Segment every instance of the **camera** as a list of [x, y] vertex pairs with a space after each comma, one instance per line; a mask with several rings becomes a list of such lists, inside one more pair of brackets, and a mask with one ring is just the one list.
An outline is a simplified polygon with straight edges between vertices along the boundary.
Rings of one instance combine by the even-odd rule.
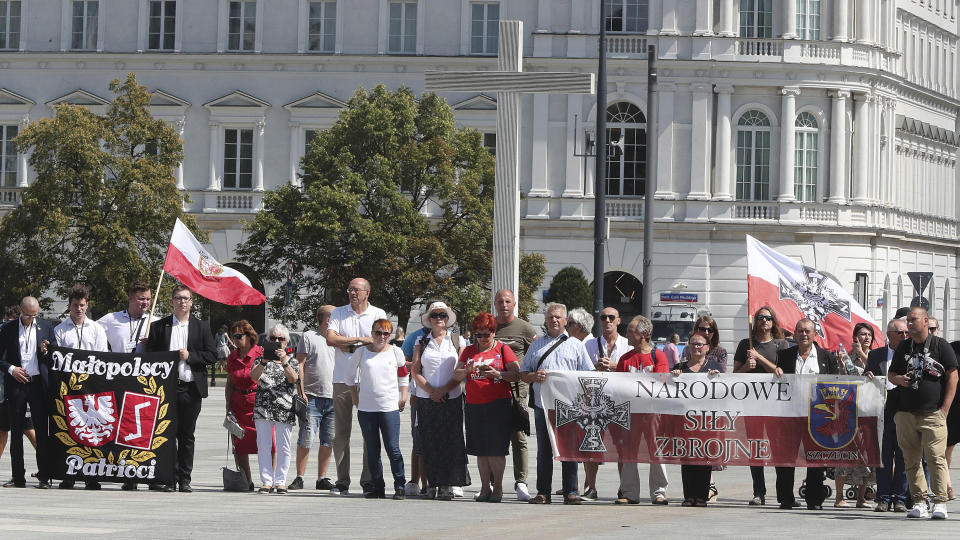
[[919, 390], [919, 384], [922, 374], [915, 370], [913, 370], [906, 373], [905, 375], [907, 379], [910, 383], [910, 388], [914, 390]]

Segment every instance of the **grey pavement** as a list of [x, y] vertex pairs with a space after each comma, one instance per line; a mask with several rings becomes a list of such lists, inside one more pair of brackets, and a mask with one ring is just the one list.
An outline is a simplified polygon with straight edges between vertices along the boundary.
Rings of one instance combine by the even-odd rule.
[[[947, 504], [952, 518], [944, 522], [906, 520], [903, 515], [854, 509], [833, 509], [830, 500], [823, 511], [777, 510], [775, 502], [773, 468], [767, 470], [768, 505], [761, 508], [746, 505], [753, 492], [748, 468], [735, 468], [713, 474], [720, 492], [719, 500], [706, 508], [681, 508], [680, 467], [668, 465], [670, 506], [652, 506], [647, 499], [637, 506], [620, 507], [612, 504], [617, 488], [616, 466], [610, 463], [599, 468], [599, 500], [578, 506], [536, 506], [516, 501], [511, 489], [506, 490], [503, 504], [473, 503], [476, 485], [466, 488], [466, 498], [448, 502], [413, 499], [402, 501], [362, 499], [357, 484], [347, 497], [314, 491], [316, 464], [312, 458], [305, 481], [308, 488], [285, 496], [222, 492], [220, 470], [225, 464], [226, 435], [221, 425], [224, 410], [222, 388], [218, 385], [204, 403], [198, 427], [192, 494], [120, 491], [118, 484], [109, 484], [97, 492], [34, 489], [35, 480], [25, 489], [0, 489], [0, 538], [89, 538], [101, 535], [123, 538], [236, 538], [240, 536], [310, 538], [333, 536], [340, 538], [548, 538], [653, 536], [666, 537], [706, 536], [724, 538], [794, 537], [812, 535], [831, 538], [891, 534], [904, 537], [956, 538], [960, 529], [960, 505], [957, 500]], [[404, 413], [400, 442], [406, 459], [410, 453], [409, 415]], [[351, 446], [354, 482], [360, 474], [360, 444]], [[535, 437], [530, 438], [531, 490], [535, 481]], [[10, 478], [8, 454], [0, 462], [0, 478]], [[508, 457], [505, 483], [512, 485], [511, 461]], [[560, 468], [555, 465], [554, 489], [559, 488]], [[960, 484], [957, 464], [951, 471], [954, 483]], [[356, 442], [360, 442], [359, 425], [353, 431]], [[647, 474], [647, 465], [640, 465], [641, 479]], [[471, 460], [471, 473], [476, 479], [475, 461]], [[389, 479], [389, 464], [383, 457]]]

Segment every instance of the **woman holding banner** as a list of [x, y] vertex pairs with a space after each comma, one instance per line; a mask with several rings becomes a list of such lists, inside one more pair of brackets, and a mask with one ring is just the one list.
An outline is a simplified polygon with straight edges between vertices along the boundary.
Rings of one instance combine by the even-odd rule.
[[[690, 351], [689, 359], [676, 365], [671, 372], [673, 376], [679, 376], [683, 373], [705, 373], [711, 376], [724, 371], [726, 367], [719, 362], [707, 358], [710, 347], [710, 341], [706, 334], [697, 332], [690, 336], [686, 350]], [[683, 507], [706, 507], [709, 493], [712, 465], [689, 465], [685, 464], [681, 466], [682, 483], [684, 495]]]
[[225, 388], [226, 415], [232, 417], [245, 430], [242, 438], [233, 438], [234, 452], [237, 465], [247, 476], [250, 492], [254, 488], [248, 455], [257, 453], [257, 441], [253, 415], [257, 384], [249, 376], [257, 358], [263, 357], [263, 350], [257, 343], [258, 334], [247, 320], [239, 320], [232, 324], [229, 331], [233, 343], [237, 346], [226, 359], [227, 378]]
[[[768, 306], [763, 306], [754, 313], [749, 337], [740, 341], [734, 356], [734, 373], [773, 373], [776, 368], [777, 357], [779, 351], [788, 348], [788, 343], [783, 337], [783, 332], [780, 327], [775, 312]], [[753, 483], [753, 499], [748, 503], [752, 505], [764, 505], [766, 492], [764, 473], [762, 466], [750, 466]], [[747, 433], [750, 438], [762, 438], [763, 433]]]
[[[838, 364], [840, 373], [848, 375], [863, 375], [866, 365], [867, 355], [873, 347], [875, 334], [870, 324], [862, 322], [854, 325], [851, 355], [846, 355], [842, 349]], [[866, 501], [866, 489], [874, 479], [874, 475], [870, 467], [862, 466], [854, 467], [835, 467], [834, 472], [836, 487], [836, 495], [834, 507], [843, 508], [849, 506], [845, 500], [844, 483], [858, 486], [856, 508], [872, 508]]]

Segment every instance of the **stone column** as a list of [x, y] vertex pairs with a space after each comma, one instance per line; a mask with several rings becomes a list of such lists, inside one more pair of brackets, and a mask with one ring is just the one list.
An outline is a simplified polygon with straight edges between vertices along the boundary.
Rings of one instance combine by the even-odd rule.
[[254, 171], [254, 191], [260, 192], [264, 191], [263, 165], [264, 149], [264, 141], [265, 119], [260, 119], [256, 124], [254, 131], [254, 154], [255, 158]]
[[210, 152], [209, 162], [210, 172], [207, 191], [218, 191], [220, 187], [218, 176], [218, 168], [217, 164], [220, 158], [219, 151], [219, 138], [220, 128], [219, 124], [210, 122], [209, 125], [209, 154]]
[[[28, 152], [19, 152], [17, 156], [18, 163], [17, 176], [17, 187], [24, 188], [28, 187], [28, 176], [29, 154]], [[28, 126], [30, 121], [29, 114], [25, 114], [20, 120], [18, 124], [18, 134], [23, 132], [24, 129]]]
[[784, 14], [782, 38], [787, 39], [796, 39], [800, 36], [797, 35], [796, 17], [797, 15], [796, 0], [782, 0], [782, 4], [784, 9], [783, 16]]
[[678, 35], [677, 23], [676, 2], [671, 0], [668, 0], [662, 3], [662, 22], [660, 31], [660, 35]]
[[801, 93], [798, 87], [783, 87], [781, 91], [782, 95], [781, 130], [780, 145], [780, 188], [777, 200], [781, 202], [795, 201], [794, 187], [795, 139], [795, 126], [796, 114], [795, 97]]
[[848, 38], [848, 19], [849, 7], [848, 0], [834, 0], [834, 18], [833, 41], [846, 41]]
[[[658, 122], [656, 137], [658, 137], [657, 150], [658, 155], [657, 162], [655, 198], [672, 200], [677, 198], [675, 191], [673, 166], [674, 162], [674, 103], [676, 91], [676, 85], [671, 82], [662, 82], [658, 84], [659, 99]], [[648, 134], [648, 139], [652, 134]]]
[[852, 203], [857, 204], [864, 204], [869, 199], [867, 195], [870, 166], [868, 162], [869, 150], [869, 138], [868, 128], [870, 121], [869, 117], [871, 97], [864, 94], [855, 94], [853, 99], [855, 103], [854, 132], [854, 149], [855, 155], [854, 168], [853, 196]]
[[674, 0], [649, 0], [648, 5], [648, 26], [647, 35], [658, 35], [660, 30], [657, 23], [662, 23], [663, 17], [664, 4], [670, 4], [672, 7]]
[[857, 43], [868, 44], [872, 42], [871, 23], [873, 4], [877, 0], [858, 0], [857, 7]]
[[837, 90], [832, 93], [831, 138], [830, 181], [830, 185], [828, 202], [842, 204], [846, 202], [847, 182], [846, 153], [846, 114], [847, 100], [850, 96], [850, 91]]
[[737, 33], [735, 29], [735, 13], [734, 0], [721, 0], [720, 7], [720, 29], [719, 36], [726, 37], [734, 37]]
[[[181, 161], [177, 166], [175, 170], [175, 175], [177, 183], [177, 190], [185, 190], [183, 161]], [[174, 127], [179, 137], [183, 140], [183, 138], [185, 127], [185, 118], [182, 118], [174, 123]]]
[[527, 196], [534, 197], [546, 197], [550, 195], [548, 172], [550, 168], [548, 163], [549, 111], [549, 94], [538, 93], [533, 95], [533, 131], [531, 169], [531, 188]]
[[300, 126], [299, 122], [290, 122], [289, 125], [290, 132], [289, 143], [290, 168], [289, 172], [290, 176], [289, 179], [290, 185], [294, 186], [298, 185], [298, 169], [300, 157], [299, 150], [299, 140]]
[[[566, 98], [567, 106], [567, 128], [566, 145], [565, 186], [561, 197], [582, 197], [584, 193], [582, 174], [586, 163], [593, 163], [588, 159], [574, 154], [579, 153], [584, 154], [586, 149], [584, 127], [586, 123], [582, 118], [583, 99], [581, 94], [568, 94]], [[579, 145], [579, 149], [575, 143]]]
[[[717, 85], [715, 90], [718, 95], [717, 110], [716, 145], [715, 151], [716, 155], [716, 177], [714, 191], [714, 200], [733, 200], [731, 192], [730, 158], [731, 150], [731, 95], [734, 89], [732, 85]], [[706, 111], [709, 112], [709, 105]]]
[[697, 0], [696, 5], [696, 15], [695, 30], [692, 36], [708, 36], [713, 34], [712, 23], [712, 16], [711, 9], [713, 4], [712, 0]]

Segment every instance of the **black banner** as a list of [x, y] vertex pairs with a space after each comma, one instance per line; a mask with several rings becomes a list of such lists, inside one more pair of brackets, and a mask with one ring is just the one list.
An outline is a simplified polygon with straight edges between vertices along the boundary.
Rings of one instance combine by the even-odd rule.
[[175, 483], [177, 416], [176, 402], [178, 374], [177, 369], [177, 351], [153, 353], [121, 353], [97, 352], [51, 347], [48, 395], [50, 401], [51, 435], [50, 469], [54, 478], [62, 479], [171, 484]]

